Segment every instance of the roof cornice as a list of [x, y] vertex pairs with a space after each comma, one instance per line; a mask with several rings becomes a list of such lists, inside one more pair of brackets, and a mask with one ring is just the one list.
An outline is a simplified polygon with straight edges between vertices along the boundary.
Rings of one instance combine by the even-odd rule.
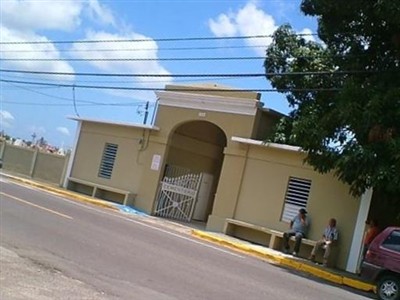
[[97, 123], [99, 124], [114, 125], [119, 126], [136, 128], [143, 129], [147, 129], [157, 131], [161, 130], [158, 127], [150, 125], [146, 125], [138, 123], [124, 122], [118, 122], [107, 120], [94, 119], [88, 118], [84, 118], [72, 116], [68, 116], [67, 118], [73, 120], [81, 122]]
[[232, 136], [231, 139], [234, 142], [251, 145], [265, 147], [277, 149], [294, 152], [304, 152], [301, 147], [284, 144], [273, 143], [257, 140]]
[[254, 116], [256, 113], [258, 108], [262, 107], [263, 103], [258, 100], [219, 96], [185, 92], [163, 91], [157, 91], [156, 93], [160, 105], [203, 110], [246, 115], [250, 115]]

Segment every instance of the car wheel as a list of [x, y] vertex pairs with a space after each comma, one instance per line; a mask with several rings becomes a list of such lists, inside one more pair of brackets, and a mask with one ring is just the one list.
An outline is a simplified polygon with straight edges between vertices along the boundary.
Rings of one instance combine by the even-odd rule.
[[377, 291], [378, 299], [383, 300], [400, 300], [400, 278], [392, 275], [387, 275], [383, 277], [379, 281], [377, 285]]

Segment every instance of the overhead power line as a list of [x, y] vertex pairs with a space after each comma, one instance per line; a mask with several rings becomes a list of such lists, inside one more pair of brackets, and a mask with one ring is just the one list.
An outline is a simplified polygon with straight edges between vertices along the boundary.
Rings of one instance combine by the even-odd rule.
[[92, 51], [99, 52], [122, 52], [145, 51], [170, 51], [193, 50], [209, 50], [228, 49], [259, 48], [266, 48], [266, 45], [241, 45], [239, 46], [218, 46], [196, 47], [164, 47], [140, 48], [118, 49], [59, 49], [42, 49], [30, 50], [24, 49], [4, 50], [0, 50], [0, 53], [41, 53], [62, 52], [94, 52]]
[[[110, 86], [86, 85], [55, 83], [40, 82], [24, 81], [10, 80], [0, 79], [0, 82], [12, 83], [21, 84], [31, 85], [48, 86], [54, 86], [71, 88], [75, 87], [76, 88], [93, 89], [124, 90], [147, 91], [165, 91], [165, 88], [149, 87], [132, 87]], [[296, 91], [300, 92], [323, 91], [338, 91], [338, 88], [319, 88], [297, 89], [233, 89], [218, 89], [196, 88], [185, 88], [184, 90], [177, 88], [169, 88], [168, 91], [185, 92], [194, 92], [198, 91], [207, 92], [207, 91], [212, 92], [218, 91], [219, 92], [276, 92], [292, 92]]]
[[[70, 40], [48, 41], [12, 41], [0, 42], [0, 44], [5, 45], [33, 44], [70, 44], [77, 43], [81, 44], [88, 43], [121, 43], [134, 42], [132, 43], [141, 42], [167, 42], [190, 41], [196, 41], [219, 40], [228, 40], [251, 39], [255, 39], [270, 38], [274, 35], [270, 34], [268, 35], [260, 35], [238, 36], [214, 37], [193, 37], [171, 38], [158, 38], [150, 39], [152, 38], [142, 39], [126, 39], [88, 40]], [[297, 36], [316, 36], [316, 33], [298, 33]]]
[[175, 78], [182, 77], [180, 78], [187, 77], [185, 78], [194, 77], [213, 77], [211, 78], [220, 77], [260, 77], [265, 76], [265, 73], [254, 73], [232, 74], [173, 74], [175, 75], [169, 74], [152, 74], [140, 73], [136, 74], [126, 73], [101, 73], [79, 72], [54, 72], [40, 71], [18, 70], [4, 69], [0, 69], [0, 72], [9, 73], [32, 74], [48, 75], [67, 76], [83, 76], [116, 77], [154, 77], [163, 78], [177, 77]]
[[[1, 102], [3, 103], [23, 105], [37, 105], [66, 106], [71, 106], [71, 98], [64, 97], [41, 92], [34, 89], [23, 86], [13, 83], [7, 83], [21, 89], [29, 91], [29, 92], [39, 94], [46, 97], [70, 103], [65, 103], [61, 104], [59, 103], [55, 104], [47, 102], [43, 103], [35, 102], [29, 102], [13, 101], [5, 100]], [[144, 101], [126, 102], [105, 102], [91, 101], [79, 99], [76, 99], [76, 103], [79, 103], [79, 106], [112, 106], [123, 107], [127, 106], [134, 107], [138, 107], [146, 105], [148, 101]], [[154, 106], [155, 104], [153, 103], [149, 106]], [[54, 88], [59, 88], [58, 86]]]
[[[74, 104], [68, 103], [58, 103], [38, 102], [25, 102], [11, 101], [5, 100], [1, 103], [10, 104], [20, 105], [41, 106], [66, 106], [70, 107]], [[125, 103], [127, 104], [121, 103], [101, 103], [97, 104], [93, 103], [79, 103], [80, 108], [81, 107], [86, 106], [104, 106], [125, 107], [138, 107], [143, 106], [147, 103], [142, 104], [132, 103]], [[153, 107], [154, 105], [155, 104], [151, 104], [148, 106]]]
[[265, 57], [194, 57], [190, 58], [189, 57], [185, 58], [62, 58], [4, 58], [0, 58], [0, 61], [201, 61], [222, 60], [250, 60], [265, 59]]
[[130, 73], [109, 73], [73, 72], [61, 72], [39, 71], [4, 69], [0, 69], [0, 72], [9, 73], [32, 74], [64, 76], [83, 76], [116, 77], [140, 77], [171, 78], [169, 77], [178, 78], [187, 78], [191, 77], [196, 78], [208, 78], [223, 77], [227, 78], [254, 77], [277, 76], [297, 76], [301, 75], [305, 76], [318, 75], [339, 75], [362, 74], [371, 74], [389, 72], [396, 73], [400, 71], [389, 70], [385, 71], [377, 70], [354, 70], [332, 71], [311, 71], [289, 72], [279, 72], [251, 73], [236, 73], [206, 74], [202, 73], [184, 74], [164, 74], [138, 73], [134, 74]]
[[[170, 83], [169, 78], [152, 79], [144, 80], [139, 79], [135, 78], [127, 78], [123, 80], [119, 79], [106, 79], [104, 80], [86, 80], [80, 79], [75, 82], [80, 83], [103, 84], [130, 84], [135, 83], [146, 84], [150, 83], [151, 84], [166, 84]], [[187, 82], [191, 83], [198, 82], [204, 82], [204, 78], [188, 78], [186, 79], [175, 79], [174, 82], [177, 83]], [[213, 79], [220, 81], [233, 80], [236, 78], [232, 77], [213, 77]], [[15, 75], [7, 75], [7, 77], [3, 77], [3, 79], [21, 79], [21, 76]], [[23, 76], [24, 80], [37, 80], [38, 78], [33, 75], [31, 76]], [[42, 89], [47, 90], [57, 88], [55, 87], [37, 87], [38, 89]]]

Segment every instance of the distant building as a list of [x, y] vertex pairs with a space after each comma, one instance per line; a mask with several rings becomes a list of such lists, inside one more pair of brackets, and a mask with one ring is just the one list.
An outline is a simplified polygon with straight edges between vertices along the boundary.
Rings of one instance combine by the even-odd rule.
[[26, 145], [26, 143], [21, 139], [16, 139], [13, 143], [13, 145], [23, 147], [27, 146]]

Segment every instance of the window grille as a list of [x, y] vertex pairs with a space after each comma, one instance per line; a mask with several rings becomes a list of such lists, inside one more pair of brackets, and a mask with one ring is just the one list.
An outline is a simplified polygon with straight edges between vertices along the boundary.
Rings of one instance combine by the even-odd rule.
[[110, 179], [112, 174], [113, 169], [116, 156], [118, 148], [117, 144], [106, 143], [104, 149], [100, 166], [98, 176], [103, 178]]
[[311, 185], [311, 180], [293, 177], [290, 177], [289, 180], [285, 198], [284, 206], [282, 215], [281, 220], [289, 223], [298, 212], [302, 208], [306, 208], [309, 196]]

